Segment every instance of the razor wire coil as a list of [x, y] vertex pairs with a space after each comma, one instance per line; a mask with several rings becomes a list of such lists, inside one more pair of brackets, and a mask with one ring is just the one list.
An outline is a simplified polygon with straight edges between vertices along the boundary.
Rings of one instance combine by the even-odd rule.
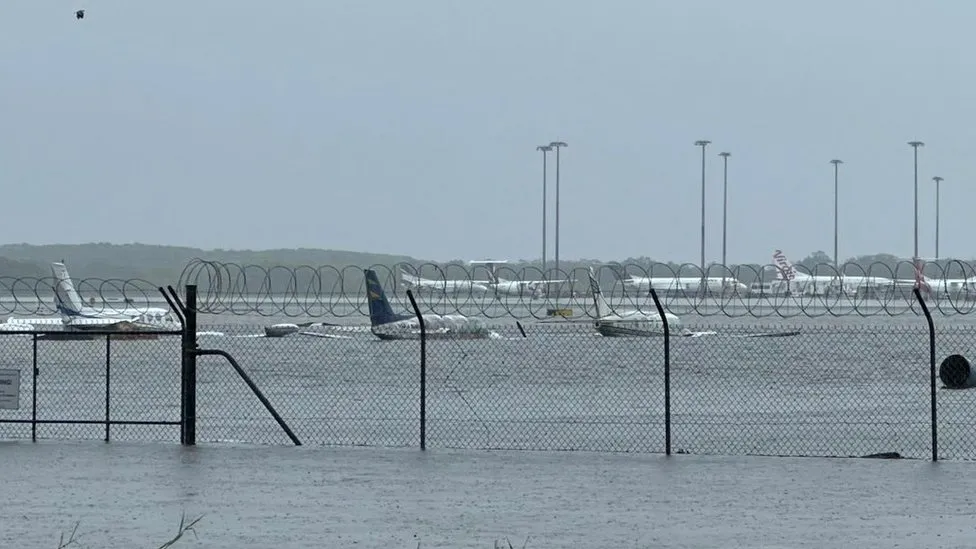
[[[812, 269], [796, 266], [789, 286], [782, 277], [768, 275], [783, 270], [779, 265], [711, 267], [704, 278], [699, 267], [688, 264], [673, 269], [667, 265], [605, 264], [592, 268], [612, 311], [634, 308], [648, 313], [656, 310], [646, 287], [629, 287], [624, 281], [633, 277], [655, 279], [656, 291], [666, 311], [680, 315], [770, 318], [849, 316], [897, 316], [921, 313], [912, 290], [915, 266], [906, 261], [894, 265], [878, 262], [866, 266], [850, 263], [837, 270], [832, 264], [815, 265]], [[565, 308], [581, 312], [589, 318], [597, 317], [588, 282], [589, 268], [580, 267], [544, 275], [540, 268], [499, 266], [492, 271], [480, 266], [473, 268], [455, 264], [401, 263], [366, 267], [375, 271], [393, 308], [410, 313], [406, 290], [412, 287], [423, 313], [479, 315], [488, 318], [543, 319]], [[195, 259], [188, 263], [180, 278], [180, 289], [187, 284], [197, 284], [200, 311], [216, 314], [226, 313], [295, 317], [344, 317], [368, 315], [363, 267], [308, 266], [295, 267], [247, 265]], [[932, 291], [923, 294], [929, 307], [945, 315], [970, 314], [976, 307], [976, 268], [955, 260], [945, 265], [927, 265], [925, 282]], [[747, 287], [738, 280], [750, 280], [799, 289], [788, 294], [768, 292]], [[714, 284], [728, 283], [721, 292], [689, 291], [691, 281], [704, 279]], [[854, 293], [837, 287], [840, 272], [845, 280], [862, 281]], [[405, 283], [408, 276], [423, 279], [423, 285]], [[816, 273], [816, 281], [806, 278]]]
[[[711, 266], [705, 278], [695, 265], [682, 265], [676, 270], [665, 264], [606, 264], [592, 267], [611, 312], [634, 309], [653, 314], [656, 310], [646, 285], [632, 286], [624, 282], [632, 277], [652, 279], [664, 310], [677, 315], [773, 318], [852, 316], [871, 317], [914, 315], [921, 313], [909, 283], [915, 275], [910, 261], [892, 265], [878, 262], [865, 267], [850, 263], [839, 269], [823, 263], [812, 268], [796, 267], [796, 275], [790, 283], [769, 274], [782, 268], [775, 265], [727, 267]], [[393, 308], [411, 314], [405, 290], [412, 288], [423, 313], [476, 315], [492, 319], [544, 319], [567, 309], [592, 319], [597, 316], [588, 282], [589, 268], [579, 267], [545, 276], [538, 267], [497, 267], [491, 275], [486, 267], [404, 263], [367, 267], [375, 271]], [[265, 317], [360, 317], [369, 315], [363, 267], [257, 265], [194, 259], [186, 264], [175, 287], [181, 295], [186, 285], [198, 286], [198, 312], [209, 314], [251, 315]], [[926, 282], [931, 291], [923, 294], [930, 309], [943, 315], [966, 315], [976, 310], [976, 269], [968, 263], [953, 261], [943, 265], [926, 265]], [[87, 278], [74, 281], [85, 306], [95, 310], [160, 306], [159, 285], [140, 279], [107, 279]], [[56, 315], [53, 277], [0, 277], [0, 315]], [[849, 280], [891, 281], [846, 291], [826, 281], [837, 278], [839, 271]], [[692, 289], [696, 279], [716, 285], [726, 282], [720, 291], [705, 292]], [[425, 280], [421, 286], [406, 284], [405, 277], [418, 277]], [[746, 287], [740, 280], [754, 281], [762, 286]], [[817, 283], [803, 277], [815, 273], [819, 278]], [[765, 291], [769, 285], [779, 287], [779, 291]], [[787, 295], [782, 288], [794, 288]], [[870, 287], [873, 293], [860, 292]]]

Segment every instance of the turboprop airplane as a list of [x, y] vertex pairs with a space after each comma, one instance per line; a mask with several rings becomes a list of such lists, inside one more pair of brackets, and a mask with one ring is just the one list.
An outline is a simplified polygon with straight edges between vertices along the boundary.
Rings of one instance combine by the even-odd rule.
[[61, 317], [8, 318], [5, 324], [0, 324], [0, 331], [27, 331], [37, 326], [60, 325], [69, 330], [106, 330], [127, 329], [178, 330], [181, 326], [169, 309], [150, 307], [140, 308], [127, 305], [121, 309], [108, 306], [102, 309], [86, 306], [75, 288], [64, 263], [56, 262], [51, 264], [55, 283], [55, 307]]
[[[655, 336], [664, 334], [664, 325], [660, 315], [656, 313], [647, 313], [637, 310], [611, 311], [603, 296], [599, 283], [591, 266], [589, 270], [589, 281], [595, 305], [597, 317], [595, 323], [596, 330], [602, 335], [606, 337], [637, 336]], [[682, 328], [680, 318], [670, 312], [664, 312], [668, 322], [669, 330], [672, 334], [677, 333]]]
[[[394, 313], [374, 270], [364, 270], [372, 333], [382, 340], [419, 339], [421, 334], [419, 320], [413, 315], [399, 315]], [[462, 315], [439, 315], [427, 313], [423, 316], [428, 339], [480, 339], [498, 336], [479, 321]]]

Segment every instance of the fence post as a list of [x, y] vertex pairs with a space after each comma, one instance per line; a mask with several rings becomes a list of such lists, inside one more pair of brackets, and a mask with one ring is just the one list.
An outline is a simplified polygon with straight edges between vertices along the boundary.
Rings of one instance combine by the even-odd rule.
[[110, 411], [111, 407], [110, 402], [110, 395], [111, 355], [111, 334], [106, 334], [106, 346], [105, 350], [106, 354], [105, 363], [105, 436], [104, 441], [109, 443], [110, 437]]
[[409, 288], [406, 293], [409, 300], [420, 325], [420, 447], [422, 451], [426, 449], [426, 329], [425, 322], [412, 292]]
[[37, 438], [37, 388], [37, 380], [39, 372], [38, 359], [38, 342], [37, 335], [35, 332], [32, 336], [32, 419], [31, 424], [32, 442], [36, 442]]
[[665, 395], [665, 445], [666, 455], [671, 456], [671, 415], [670, 392], [670, 333], [668, 320], [663, 307], [654, 289], [649, 287], [651, 297], [652, 297], [663, 324], [664, 340], [664, 373]]
[[197, 328], [197, 285], [186, 285], [186, 315], [186, 322], [182, 337], [182, 394], [181, 398], [183, 405], [181, 421], [182, 427], [181, 442], [186, 445], [195, 445], [196, 411], [196, 356], [197, 340], [196, 336]]
[[915, 287], [913, 292], [922, 309], [928, 325], [930, 362], [931, 435], [932, 439], [931, 443], [932, 459], [933, 462], [938, 461], [937, 426], [937, 398], [936, 379], [937, 375], [936, 370], [936, 344], [934, 323], [930, 312], [924, 300], [918, 287]]

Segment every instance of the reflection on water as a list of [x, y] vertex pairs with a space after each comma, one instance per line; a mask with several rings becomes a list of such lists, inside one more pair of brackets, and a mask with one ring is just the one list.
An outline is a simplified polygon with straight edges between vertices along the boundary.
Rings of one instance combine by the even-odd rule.
[[157, 547], [175, 534], [182, 512], [190, 519], [203, 515], [195, 537], [189, 533], [174, 547], [243, 548], [370, 547], [411, 548], [492, 548], [494, 541], [509, 538], [517, 548], [529, 537], [527, 547], [683, 547], [787, 546], [796, 547], [885, 546], [905, 542], [913, 546], [971, 546], [975, 538], [958, 513], [969, 507], [969, 488], [958, 480], [969, 475], [972, 464], [916, 461], [605, 455], [583, 453], [473, 452], [326, 448], [201, 446], [194, 448], [158, 444], [13, 442], [0, 444], [0, 460], [4, 465], [4, 503], [0, 510], [0, 547], [57, 547], [59, 534], [77, 524], [82, 547]]

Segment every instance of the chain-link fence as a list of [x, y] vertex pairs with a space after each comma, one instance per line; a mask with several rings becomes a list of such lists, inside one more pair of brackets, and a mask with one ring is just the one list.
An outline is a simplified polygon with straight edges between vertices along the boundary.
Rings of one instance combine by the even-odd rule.
[[912, 457], [924, 457], [930, 454], [930, 407], [928, 330], [923, 326], [875, 325], [843, 326], [735, 326], [695, 327], [696, 332], [710, 335], [677, 339], [672, 346], [671, 376], [673, 445], [676, 452], [810, 456], [857, 456], [893, 452]]
[[[672, 446], [674, 452], [729, 454], [852, 456], [894, 452], [907, 457], [927, 457], [931, 451], [930, 368], [926, 326], [863, 325], [845, 326], [687, 326], [670, 338], [670, 387]], [[665, 370], [664, 337], [601, 337], [590, 322], [495, 326], [484, 339], [431, 339], [426, 342], [426, 445], [454, 448], [665, 452]], [[365, 329], [350, 332], [321, 327], [283, 338], [265, 338], [258, 327], [229, 326], [209, 329], [230, 337], [219, 341], [241, 362], [304, 444], [419, 446], [421, 357], [419, 341], [382, 341]], [[229, 366], [201, 366], [199, 439], [281, 443], [288, 439]]]
[[[856, 456], [893, 452], [908, 457], [929, 457], [932, 443], [930, 333], [923, 317], [916, 323], [848, 323], [682, 326], [669, 337], [667, 362], [664, 337], [603, 337], [590, 319], [496, 324], [481, 338], [382, 341], [365, 326], [307, 325], [283, 337], [268, 337], [268, 324], [240, 324], [197, 327], [197, 346], [229, 353], [304, 445], [420, 446], [448, 448], [665, 452], [668, 425], [673, 453]], [[181, 348], [179, 335], [158, 335], [151, 340], [110, 333], [67, 341], [36, 333], [0, 334], [0, 438], [68, 438], [179, 441], [181, 414]], [[198, 441], [288, 444], [290, 439], [238, 372], [221, 357], [198, 356], [196, 360], [196, 436]], [[969, 416], [975, 403], [976, 369], [968, 363], [976, 334], [968, 325], [936, 327], [937, 406], [940, 458], [976, 459], [976, 426]], [[13, 400], [8, 383], [19, 383]]]
[[[419, 445], [419, 348], [417, 342], [381, 342], [368, 332], [306, 329], [286, 337], [265, 337], [264, 326], [240, 325], [213, 325], [200, 328], [199, 345], [205, 348], [219, 348], [233, 355], [303, 444], [414, 446]], [[197, 366], [197, 441], [234, 441], [254, 443], [289, 443], [289, 439], [248, 386], [226, 361], [218, 357], [200, 357]]]
[[1, 438], [54, 439], [79, 439], [170, 441], [179, 439], [180, 411], [180, 339], [178, 334], [99, 333], [52, 332], [0, 333], [0, 428]]
[[[941, 327], [937, 325], [935, 329], [940, 388], [937, 399], [938, 427], [938, 445], [940, 458], [957, 459], [976, 459], [976, 374], [976, 363], [974, 359], [976, 348], [976, 330], [971, 326]], [[964, 359], [954, 360], [953, 354]]]

